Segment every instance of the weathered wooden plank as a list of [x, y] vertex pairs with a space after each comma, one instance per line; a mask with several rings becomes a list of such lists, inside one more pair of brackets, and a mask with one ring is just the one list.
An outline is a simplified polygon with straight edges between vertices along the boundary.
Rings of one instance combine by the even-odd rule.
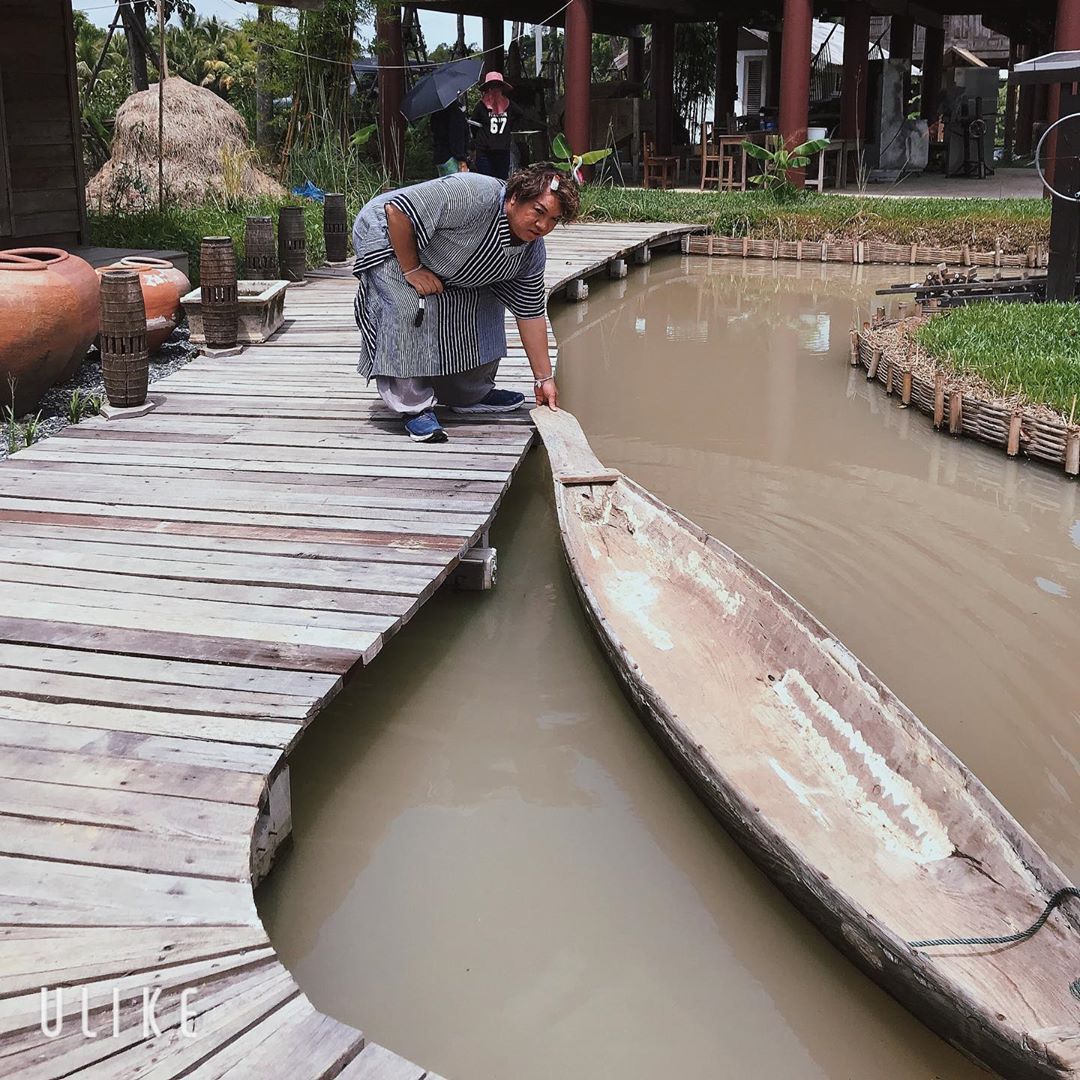
[[339, 1073], [339, 1080], [424, 1080], [431, 1075], [422, 1068], [395, 1054], [378, 1044], [368, 1043], [357, 1057]]
[[249, 884], [101, 867], [90, 867], [0, 855], [0, 921], [34, 925], [128, 926], [133, 925], [252, 925], [258, 921]]
[[56, 783], [59, 778], [67, 785], [103, 789], [116, 789], [153, 794], [162, 794], [257, 807], [266, 786], [265, 776], [259, 773], [196, 765], [88, 752], [67, 752], [6, 746], [0, 758], [0, 778], [19, 779], [47, 784]]
[[346, 674], [364, 658], [376, 654], [377, 644], [359, 656], [354, 649], [317, 646], [307, 643], [259, 641], [185, 633], [181, 631], [109, 626], [0, 615], [0, 642], [98, 651], [130, 657], [188, 661], [209, 661], [288, 671]]
[[[164, 691], [174, 686], [276, 695], [308, 701], [316, 709], [340, 689], [341, 679], [335, 676], [263, 669], [221, 664], [204, 664], [165, 660], [143, 656], [137, 658], [135, 669], [143, 682], [159, 684]], [[0, 666], [30, 670], [83, 675], [129, 681], [133, 671], [132, 658], [66, 648], [51, 648], [0, 643]]]
[[0, 999], [25, 993], [38, 994], [41, 987], [80, 986], [122, 975], [132, 977], [193, 962], [221, 957], [232, 957], [249, 962], [270, 945], [262, 926], [197, 927], [163, 926], [107, 928], [8, 926], [0, 925]]

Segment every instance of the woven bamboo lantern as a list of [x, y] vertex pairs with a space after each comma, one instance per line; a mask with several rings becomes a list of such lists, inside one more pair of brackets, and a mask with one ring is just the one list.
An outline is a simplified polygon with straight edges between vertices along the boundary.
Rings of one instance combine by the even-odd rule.
[[207, 346], [214, 348], [232, 348], [237, 345], [239, 312], [236, 262], [232, 239], [228, 237], [204, 237], [201, 243], [200, 254], [201, 310]]
[[134, 270], [112, 270], [102, 273], [100, 281], [101, 349], [102, 368], [107, 398], [111, 406], [119, 408], [137, 407], [144, 404], [147, 396], [149, 368], [145, 308], [139, 273]]
[[345, 200], [344, 194], [326, 194], [324, 204], [324, 237], [327, 262], [335, 263], [345, 262], [347, 258], [347, 245], [348, 233]]
[[259, 216], [246, 218], [244, 251], [245, 257], [245, 279], [272, 280], [277, 278], [278, 270], [276, 245], [272, 218], [267, 216]]
[[306, 265], [306, 237], [303, 210], [299, 207], [284, 206], [279, 209], [278, 232], [278, 255], [279, 269], [283, 279], [295, 282], [304, 281]]

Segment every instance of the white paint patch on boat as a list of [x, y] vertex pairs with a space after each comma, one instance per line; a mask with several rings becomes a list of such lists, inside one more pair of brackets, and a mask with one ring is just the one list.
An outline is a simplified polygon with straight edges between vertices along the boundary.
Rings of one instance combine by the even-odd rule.
[[857, 681], [862, 681], [857, 658], [840, 642], [831, 638], [827, 638], [821, 641], [821, 646], [828, 655], [850, 676]]
[[684, 567], [688, 575], [700, 585], [707, 594], [716, 598], [725, 617], [730, 618], [736, 615], [744, 603], [744, 597], [741, 593], [729, 591], [714, 573], [710, 573], [710, 563], [699, 552], [690, 550], [684, 560]]
[[[863, 735], [817, 694], [799, 670], [789, 669], [772, 688], [787, 714], [795, 720], [805, 740], [804, 747], [820, 766], [822, 775], [832, 777], [836, 793], [877, 832], [881, 845], [892, 854], [922, 864], [949, 857], [953, 848], [948, 832], [911, 783], [893, 771], [884, 757], [867, 743]], [[827, 725], [864, 767], [874, 782], [874, 791], [870, 792], [848, 768], [845, 758], [822, 731], [822, 725]], [[798, 697], [811, 703], [813, 714], [809, 715], [799, 703]], [[904, 829], [896, 818], [897, 813], [912, 829]], [[885, 806], [886, 801], [893, 804], [888, 811]]]
[[812, 789], [802, 783], [785, 770], [775, 758], [768, 758], [769, 765], [802, 804], [806, 806], [823, 827], [830, 828], [831, 824], [827, 816], [817, 805], [812, 796], [819, 794], [828, 794], [827, 789]]
[[612, 568], [603, 585], [604, 591], [618, 609], [633, 619], [655, 648], [665, 651], [671, 650], [674, 644], [671, 636], [665, 628], [654, 621], [652, 611], [660, 596], [660, 589], [647, 573], [640, 571], [630, 571]]

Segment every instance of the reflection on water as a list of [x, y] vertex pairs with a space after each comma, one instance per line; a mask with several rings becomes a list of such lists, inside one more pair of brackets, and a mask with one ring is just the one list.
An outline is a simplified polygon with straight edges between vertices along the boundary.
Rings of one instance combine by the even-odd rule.
[[[274, 942], [316, 1005], [454, 1080], [653, 1080], [661, 1076], [961, 1078], [980, 1074], [853, 969], [738, 852], [645, 735], [589, 635], [562, 563], [543, 455], [533, 454], [516, 481], [492, 536], [500, 551], [500, 584], [493, 594], [440, 594], [306, 735], [294, 763], [295, 845], [258, 898]], [[1080, 789], [1076, 728], [1080, 716], [1072, 660], [1078, 646], [1075, 488], [1056, 475], [929, 432], [925, 418], [890, 402], [845, 362], [854, 301], [868, 310], [873, 284], [890, 276], [867, 268], [667, 259], [618, 282], [594, 284], [590, 301], [555, 313], [562, 350], [561, 391], [586, 427], [601, 458], [623, 469], [756, 562], [818, 614], [961, 754], [1069, 871], [1080, 863], [1070, 811]]]

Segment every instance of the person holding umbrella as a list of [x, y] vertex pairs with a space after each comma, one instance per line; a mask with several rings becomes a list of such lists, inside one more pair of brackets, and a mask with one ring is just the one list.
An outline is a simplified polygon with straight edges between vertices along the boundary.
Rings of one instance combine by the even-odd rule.
[[580, 197], [576, 182], [552, 165], [537, 165], [515, 173], [508, 182], [466, 171], [377, 196], [362, 209], [354, 224], [355, 275], [359, 283], [353, 312], [362, 337], [358, 373], [376, 380], [378, 392], [389, 409], [403, 419], [405, 432], [416, 442], [444, 442], [448, 438], [433, 410], [437, 403], [464, 415], [512, 412], [524, 403], [524, 394], [494, 387], [499, 361], [506, 352], [505, 312], [513, 313], [534, 377], [536, 403], [558, 406], [547, 331], [544, 238], [559, 221], [570, 222], [578, 212]]
[[433, 156], [436, 169], [442, 175], [455, 173], [466, 167], [468, 155], [468, 123], [463, 104], [465, 91], [476, 84], [482, 70], [482, 60], [472, 56], [440, 66], [417, 81], [402, 102], [401, 112], [413, 123], [425, 116], [431, 116], [431, 129], [433, 140]]
[[523, 110], [506, 96], [512, 89], [499, 72], [488, 72], [481, 85], [482, 97], [474, 110], [471, 119], [474, 135], [475, 167], [477, 172], [503, 180], [509, 176], [512, 157], [512, 137], [524, 116]]
[[436, 170], [441, 175], [448, 175], [468, 169], [469, 146], [469, 127], [462, 96], [440, 111], [432, 114], [430, 122], [433, 144], [433, 158]]

